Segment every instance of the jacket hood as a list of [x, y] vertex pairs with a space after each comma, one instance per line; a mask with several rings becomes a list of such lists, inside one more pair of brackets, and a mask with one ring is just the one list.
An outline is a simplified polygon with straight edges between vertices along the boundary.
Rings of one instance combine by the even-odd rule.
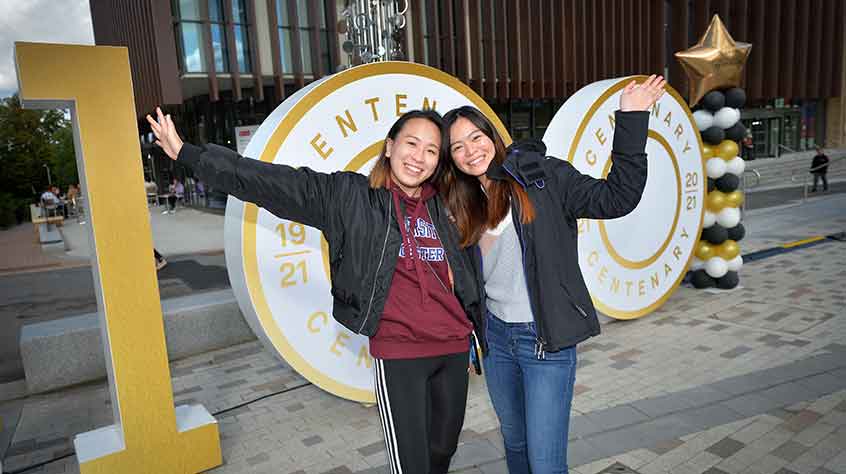
[[506, 156], [502, 165], [490, 165], [485, 175], [490, 179], [503, 180], [510, 178], [514, 179], [524, 187], [534, 184], [543, 187], [544, 180], [547, 176], [543, 168], [543, 163], [546, 156], [546, 145], [539, 139], [526, 139], [514, 142], [506, 148]]

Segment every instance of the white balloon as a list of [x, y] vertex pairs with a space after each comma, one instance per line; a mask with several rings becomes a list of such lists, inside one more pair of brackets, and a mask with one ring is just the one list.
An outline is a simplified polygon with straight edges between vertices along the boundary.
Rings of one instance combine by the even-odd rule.
[[726, 162], [726, 172], [739, 176], [744, 172], [745, 168], [745, 161], [740, 157], [736, 157]]
[[723, 209], [717, 214], [716, 219], [717, 223], [726, 228], [731, 228], [737, 225], [740, 221], [740, 210], [735, 207], [728, 207]]
[[699, 270], [703, 268], [705, 264], [705, 262], [697, 257], [694, 256], [691, 261], [689, 269], [691, 271], [695, 271]]
[[722, 177], [726, 173], [727, 169], [727, 165], [726, 161], [718, 157], [707, 159], [706, 166], [706, 172], [708, 177], [715, 179]]
[[727, 262], [727, 266], [729, 271], [739, 271], [743, 265], [743, 260], [741, 255], [739, 255], [734, 258], [730, 260]]
[[693, 112], [693, 117], [697, 127], [700, 131], [704, 131], [714, 125], [714, 115], [708, 110], [701, 109]]
[[733, 126], [740, 118], [740, 113], [738, 109], [727, 107], [723, 107], [716, 112], [713, 117], [713, 124], [725, 130]]
[[716, 222], [716, 214], [706, 210], [704, 213], [703, 224], [703, 228], [707, 228], [715, 224]]
[[705, 262], [705, 270], [707, 274], [713, 278], [720, 278], [724, 276], [728, 271], [728, 267], [727, 263], [723, 258], [719, 257], [712, 257]]

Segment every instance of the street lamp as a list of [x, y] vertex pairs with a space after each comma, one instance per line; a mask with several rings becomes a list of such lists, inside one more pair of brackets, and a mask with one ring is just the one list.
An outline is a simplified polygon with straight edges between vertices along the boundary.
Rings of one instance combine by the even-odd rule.
[[48, 184], [50, 186], [52, 186], [52, 182], [50, 170], [49, 166], [46, 164], [41, 165], [47, 170]]

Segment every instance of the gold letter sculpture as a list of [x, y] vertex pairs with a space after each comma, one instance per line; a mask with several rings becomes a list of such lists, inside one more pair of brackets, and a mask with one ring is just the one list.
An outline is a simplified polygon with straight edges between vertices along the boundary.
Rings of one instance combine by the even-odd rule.
[[92, 263], [115, 424], [77, 435], [73, 441], [82, 474], [145, 473], [197, 473], [222, 464], [217, 422], [202, 405], [174, 406], [159, 291], [154, 266], [151, 229], [143, 185], [138, 133], [128, 55], [126, 48], [25, 43], [16, 43], [16, 58], [21, 100], [25, 106], [36, 108], [69, 108], [73, 123], [77, 163], [88, 204], [95, 251]]

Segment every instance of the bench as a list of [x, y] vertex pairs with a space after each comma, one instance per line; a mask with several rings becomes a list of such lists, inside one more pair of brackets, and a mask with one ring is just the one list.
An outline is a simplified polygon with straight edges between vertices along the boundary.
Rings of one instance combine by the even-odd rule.
[[[85, 382], [102, 379], [107, 375], [98, 313], [91, 313], [22, 326], [20, 337], [20, 350], [29, 394], [40, 393]], [[243, 318], [231, 289], [163, 300], [162, 304], [168, 359], [175, 360], [254, 340], [255, 336]]]

